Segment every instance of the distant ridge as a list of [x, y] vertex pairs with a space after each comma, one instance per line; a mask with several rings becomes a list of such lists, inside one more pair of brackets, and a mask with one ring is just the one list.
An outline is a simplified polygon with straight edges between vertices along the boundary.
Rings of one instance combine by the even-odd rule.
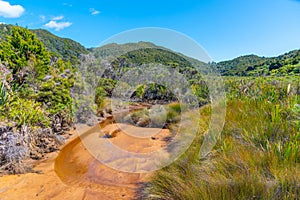
[[[168, 54], [167, 58], [171, 59], [171, 54], [175, 54], [194, 66], [202, 66], [204, 63], [193, 58], [184, 55], [161, 46], [158, 46], [150, 42], [146, 42], [142, 41], [135, 43], [118, 44], [114, 43], [108, 44], [100, 47], [87, 49], [79, 43], [71, 39], [62, 38], [55, 35], [46, 30], [41, 29], [31, 30], [31, 31], [36, 34], [39, 39], [43, 42], [48, 50], [58, 57], [62, 57], [66, 61], [70, 61], [73, 63], [80, 63], [80, 55], [90, 53], [97, 58], [101, 58], [113, 55], [122, 55], [126, 52], [130, 52], [139, 49], [144, 49], [142, 54], [145, 58], [145, 49], [150, 48], [155, 50], [151, 50], [152, 54], [156, 51], [157, 57], [160, 57], [159, 54], [165, 55]], [[275, 75], [282, 76], [287, 75], [300, 74], [300, 49], [299, 49], [274, 57], [263, 57], [255, 55], [247, 55], [238, 57], [231, 60], [218, 62], [219, 63], [211, 63], [217, 67], [222, 75], [227, 76], [262, 76]], [[0, 41], [10, 34], [10, 28], [14, 25], [0, 24]]]
[[224, 61], [217, 63], [218, 68], [223, 75], [230, 76], [254, 76], [275, 75], [279, 75], [300, 74], [300, 50], [294, 50], [279, 56], [275, 57], [260, 57], [256, 55], [251, 55], [241, 56], [232, 60]]

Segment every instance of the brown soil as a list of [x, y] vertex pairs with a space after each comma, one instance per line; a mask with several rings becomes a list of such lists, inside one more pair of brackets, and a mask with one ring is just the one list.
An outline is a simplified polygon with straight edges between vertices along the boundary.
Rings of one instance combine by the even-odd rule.
[[[0, 177], [0, 199], [4, 200], [23, 199], [21, 200], [32, 199], [64, 199], [68, 200], [87, 199], [134, 199], [136, 196], [136, 190], [139, 184], [148, 180], [150, 174], [127, 173], [114, 170], [101, 163], [91, 155], [82, 143], [80, 138], [78, 137], [70, 141], [63, 147], [59, 153], [49, 153], [47, 158], [37, 163], [34, 169], [41, 173], [31, 173], [20, 175], [12, 175]], [[121, 124], [109, 124], [104, 127], [102, 131], [111, 134], [112, 138], [108, 139], [113, 143], [121, 148], [138, 153], [142, 153], [151, 152], [159, 149], [166, 145], [164, 138], [170, 136], [169, 130], [165, 129], [160, 130], [156, 129], [137, 128], [133, 126]], [[119, 126], [124, 126], [126, 130], [146, 132], [153, 131], [158, 133], [154, 137], [145, 139], [139, 138], [135, 138], [124, 133], [123, 129], [119, 130]], [[85, 134], [89, 134], [88, 130]]]

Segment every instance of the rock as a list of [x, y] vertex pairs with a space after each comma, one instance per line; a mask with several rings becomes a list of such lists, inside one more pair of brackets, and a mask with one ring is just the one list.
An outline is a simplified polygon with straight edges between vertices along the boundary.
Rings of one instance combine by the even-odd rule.
[[63, 136], [57, 135], [55, 135], [55, 141], [58, 145], [62, 146], [61, 145], [65, 144], [66, 140]]
[[58, 57], [52, 56], [51, 59], [50, 64], [51, 62], [51, 66], [52, 65], [58, 61]]
[[112, 109], [110, 108], [106, 108], [105, 111], [107, 113], [112, 114]]
[[50, 75], [48, 75], [44, 77], [43, 81], [46, 81], [52, 79], [52, 76]]
[[101, 117], [99, 117], [98, 120], [100, 122], [105, 120], [107, 118]]
[[33, 160], [38, 160], [42, 158], [43, 158], [43, 154], [41, 152], [35, 151], [31, 151], [30, 154], [30, 158], [35, 159]]
[[68, 76], [63, 73], [59, 75], [60, 77], [64, 78], [68, 78]]
[[149, 126], [150, 122], [150, 119], [148, 119], [140, 118], [136, 125], [140, 127], [145, 127]]
[[104, 118], [111, 118], [113, 115], [106, 113], [104, 114]]
[[101, 109], [98, 113], [99, 118], [100, 117], [104, 117], [104, 111], [102, 110]]
[[69, 131], [71, 130], [69, 126], [65, 127], [64, 125], [63, 128], [62, 128], [64, 132]]
[[117, 133], [121, 131], [119, 128], [111, 131], [110, 132], [109, 134], [112, 138], [117, 136]]

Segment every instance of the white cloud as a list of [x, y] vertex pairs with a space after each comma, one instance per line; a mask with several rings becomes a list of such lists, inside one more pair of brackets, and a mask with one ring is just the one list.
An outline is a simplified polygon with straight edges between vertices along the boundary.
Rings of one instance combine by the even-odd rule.
[[55, 29], [57, 31], [61, 30], [72, 25], [72, 23], [70, 22], [59, 22], [59, 21], [64, 19], [64, 16], [62, 15], [54, 17], [53, 17], [51, 21], [50, 20], [47, 24], [43, 25], [48, 28]]
[[2, 24], [7, 24], [4, 22], [0, 22], [0, 26]]
[[100, 11], [96, 11], [98, 10], [94, 11], [90, 14], [95, 15], [96, 15], [100, 13]]
[[64, 19], [64, 16], [60, 15], [61, 16], [57, 16], [51, 19], [54, 21], [56, 21]]
[[100, 14], [100, 11], [97, 10], [93, 8], [90, 8], [89, 10], [92, 15], [95, 15]]
[[44, 26], [48, 28], [55, 29], [57, 31], [61, 30], [72, 25], [72, 23], [70, 22], [59, 22], [52, 20], [51, 21], [44, 25]]
[[24, 13], [25, 9], [20, 5], [12, 5], [8, 2], [1, 0], [0, 1], [0, 16], [4, 17], [5, 18], [17, 18], [19, 17]]

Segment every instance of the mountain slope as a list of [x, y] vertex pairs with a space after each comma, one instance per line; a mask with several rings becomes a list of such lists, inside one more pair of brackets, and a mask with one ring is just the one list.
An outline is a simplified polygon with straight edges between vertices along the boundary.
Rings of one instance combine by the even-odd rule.
[[261, 57], [254, 55], [242, 56], [229, 61], [225, 61], [217, 63], [217, 66], [221, 73], [226, 76], [252, 76], [275, 75], [280, 75], [278, 76], [287, 75], [300, 74], [300, 50], [295, 50], [276, 57], [265, 58], [267, 57]]
[[111, 68], [107, 70], [108, 78], [115, 79], [122, 76], [124, 73], [134, 67], [138, 67], [144, 64], [161, 64], [172, 68], [176, 68], [179, 72], [187, 76], [188, 79], [199, 78], [199, 71], [196, 66], [200, 66], [206, 64], [204, 63], [179, 53], [173, 51], [164, 47], [161, 47], [149, 42], [137, 42], [139, 43], [115, 44], [115, 43], [106, 45], [98, 48], [94, 48], [88, 49], [94, 57], [101, 60], [105, 59], [111, 64]]
[[61, 57], [66, 61], [70, 60], [73, 63], [79, 62], [78, 61], [81, 54], [87, 54], [88, 52], [81, 44], [77, 42], [70, 39], [58, 37], [59, 36], [54, 35], [48, 31], [41, 29], [37, 29], [35, 30], [31, 30], [32, 32], [36, 34], [38, 39], [39, 39], [43, 42], [46, 47], [48, 51], [52, 52], [59, 57]]
[[[126, 61], [130, 62], [145, 63], [145, 61], [158, 62], [162, 62], [162, 64], [186, 66], [191, 65], [199, 67], [204, 65], [204, 63], [195, 59], [186, 56], [180, 53], [174, 52], [171, 50], [154, 44], [149, 42], [144, 42], [120, 44], [112, 43], [96, 48], [91, 48], [87, 49], [77, 42], [70, 39], [61, 38], [43, 29], [39, 29], [35, 30], [30, 30], [43, 42], [47, 49], [50, 52], [57, 57], [61, 57], [66, 61], [71, 61], [72, 64], [76, 64], [80, 62], [80, 55], [90, 53], [97, 59], [101, 58], [108, 59], [120, 56], [127, 52], [129, 60]], [[264, 76], [275, 75], [280, 76], [291, 75], [300, 73], [300, 50], [295, 50], [276, 57], [262, 57], [255, 55], [249, 55], [243, 56], [230, 60], [217, 63], [216, 66], [224, 76]], [[0, 24], [0, 41], [5, 39], [6, 35], [9, 35], [12, 25]], [[161, 57], [159, 61], [152, 58], [155, 53], [157, 58]], [[173, 52], [177, 56], [170, 56]], [[174, 57], [181, 57], [179, 60]], [[140, 50], [140, 54], [136, 52]], [[172, 59], [176, 59], [173, 63]]]
[[133, 43], [118, 44], [114, 43], [108, 44], [100, 47], [94, 48], [89, 48], [88, 50], [97, 58], [105, 58], [114, 56], [117, 57], [123, 55], [126, 51], [127, 53], [129, 52], [138, 50], [149, 49], [158, 49], [168, 51], [168, 52], [176, 54], [192, 64], [198, 66], [203, 64], [204, 63], [200, 61], [190, 57], [184, 55], [184, 54], [172, 51], [172, 50], [162, 46], [155, 45], [155, 44], [150, 42], [140, 41], [141, 42]]
[[[58, 58], [62, 58], [65, 61], [69, 61], [73, 64], [75, 64], [79, 63], [80, 57], [83, 54], [87, 54], [88, 52], [86, 48], [79, 43], [73, 40], [66, 38], [62, 38], [55, 35], [46, 30], [41, 29], [38, 29], [34, 30], [29, 30], [36, 35], [38, 39], [42, 41], [48, 51], [54, 56]], [[5, 39], [8, 35], [11, 35], [11, 31], [12, 27], [16, 27], [12, 25], [0, 24], [0, 41]]]

